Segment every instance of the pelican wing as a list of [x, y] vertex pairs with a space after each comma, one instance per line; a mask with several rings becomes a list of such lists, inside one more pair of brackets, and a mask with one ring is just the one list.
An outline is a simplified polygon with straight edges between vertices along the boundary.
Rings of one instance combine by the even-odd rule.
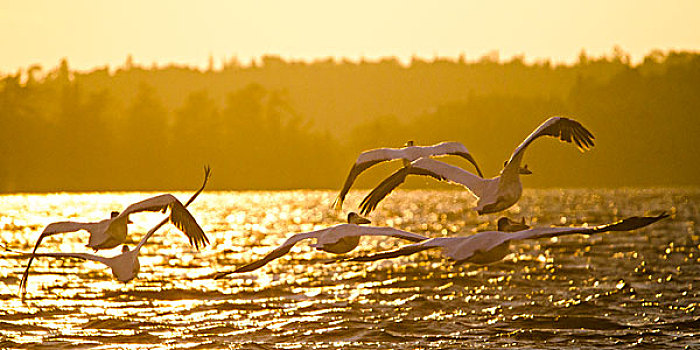
[[431, 156], [454, 155], [463, 158], [471, 163], [475, 168], [479, 176], [484, 177], [477, 163], [465, 146], [459, 142], [443, 142], [435, 145], [422, 147], [426, 154], [419, 157], [419, 158]]
[[163, 194], [157, 196], [151, 197], [136, 203], [131, 204], [124, 210], [119, 214], [119, 217], [127, 216], [134, 213], [145, 211], [152, 211], [150, 212], [160, 211], [165, 212], [169, 207], [172, 203], [178, 201], [173, 195], [169, 194]]
[[[194, 201], [205, 188], [211, 175], [211, 168], [208, 166], [204, 166], [204, 180], [202, 185], [189, 199], [184, 205], [183, 207], [186, 207]], [[146, 233], [139, 243], [135, 249], [138, 251], [147, 241], [159, 228], [167, 223], [170, 218], [166, 218], [159, 223]], [[205, 234], [203, 236], [204, 242], [208, 243], [208, 239]], [[192, 244], [192, 238], [190, 238], [190, 244]], [[196, 243], [199, 241], [195, 241], [195, 245]]]
[[170, 219], [175, 226], [188, 236], [190, 244], [197, 249], [206, 245], [210, 242], [203, 230], [189, 211], [185, 208], [181, 202], [177, 201], [171, 205], [171, 212]]
[[253, 271], [265, 265], [271, 261], [283, 256], [288, 253], [295, 244], [304, 239], [316, 238], [328, 229], [315, 231], [298, 233], [289, 238], [281, 245], [269, 253], [264, 257], [256, 261], [239, 267], [233, 271], [217, 273], [213, 279], [219, 279], [232, 273], [240, 273]]
[[657, 216], [633, 216], [610, 224], [606, 224], [592, 227], [549, 227], [537, 228], [516, 232], [507, 236], [509, 240], [535, 239], [540, 238], [548, 238], [557, 236], [577, 234], [585, 234], [589, 235], [599, 233], [611, 231], [630, 231], [647, 226], [669, 216], [668, 214], [663, 213]]
[[412, 146], [401, 148], [382, 148], [369, 150], [361, 153], [352, 168], [348, 176], [340, 193], [333, 204], [336, 209], [340, 209], [345, 198], [356, 178], [361, 173], [367, 169], [379, 163], [399, 159], [403, 159], [409, 161], [414, 161], [421, 158], [426, 157], [453, 155], [461, 157], [472, 163], [478, 172], [479, 176], [483, 176], [478, 164], [463, 144], [458, 142], [444, 142], [429, 146]]
[[201, 246], [205, 246], [209, 241], [202, 229], [191, 214], [179, 200], [170, 194], [163, 194], [132, 204], [123, 211], [119, 216], [127, 216], [133, 213], [144, 211], [164, 211], [169, 208], [170, 210], [170, 221], [188, 237], [190, 244], [197, 249]]
[[97, 227], [98, 223], [89, 223], [75, 222], [65, 221], [63, 222], [55, 222], [48, 225], [45, 228], [42, 232], [42, 236], [48, 236], [56, 234], [61, 233], [75, 232], [81, 230], [85, 230], [90, 232]]
[[551, 117], [544, 122], [523, 141], [516, 149], [507, 164], [510, 164], [517, 159], [519, 160], [514, 163], [518, 164], [523, 155], [526, 148], [536, 139], [542, 136], [549, 136], [558, 138], [562, 141], [576, 144], [581, 151], [587, 150], [594, 146], [594, 141], [595, 137], [584, 127], [579, 122], [575, 120], [563, 117]]
[[17, 252], [23, 254], [39, 257], [68, 258], [72, 258], [84, 260], [90, 260], [100, 262], [108, 265], [109, 258], [104, 257], [93, 254], [85, 253], [76, 253], [54, 252], [41, 253]]
[[397, 257], [411, 255], [426, 250], [437, 248], [443, 248], [444, 238], [431, 238], [417, 243], [406, 245], [396, 249], [363, 256], [358, 256], [346, 260], [351, 261], [372, 261], [395, 258]]
[[57, 222], [47, 225], [40, 235], [36, 242], [32, 252], [28, 261], [20, 282], [20, 295], [22, 300], [26, 292], [27, 281], [31, 265], [34, 259], [37, 255], [36, 252], [39, 246], [45, 237], [61, 233], [75, 232], [81, 230], [86, 230], [92, 233], [93, 230], [98, 227], [99, 223], [90, 223], [70, 222]]
[[410, 232], [397, 229], [390, 227], [362, 226], [349, 224], [345, 224], [339, 229], [330, 230], [324, 235], [323, 239], [324, 243], [331, 244], [336, 242], [343, 238], [353, 236], [385, 236], [397, 238], [415, 242], [419, 242], [428, 239], [427, 237]]
[[107, 258], [92, 254], [84, 253], [63, 253], [59, 252], [55, 253], [36, 253], [36, 245], [34, 251], [30, 252], [12, 251], [24, 255], [29, 255], [30, 259], [21, 280], [20, 285], [20, 297], [23, 302], [26, 294], [26, 288], [28, 277], [29, 272], [29, 268], [32, 262], [35, 257], [42, 257], [65, 258], [74, 258], [84, 260], [90, 260], [100, 262], [108, 265], [109, 258]]
[[354, 182], [357, 177], [361, 173], [367, 169], [386, 160], [387, 159], [380, 159], [362, 162], [356, 162], [351, 169], [340, 192], [333, 203], [333, 207], [338, 210], [342, 209], [342, 205], [347, 194], [352, 186]]
[[378, 206], [379, 202], [383, 199], [396, 188], [403, 183], [408, 175], [417, 175], [428, 176], [440, 181], [443, 181], [464, 186], [475, 196], [480, 197], [483, 191], [485, 180], [461, 168], [453, 166], [443, 162], [428, 158], [420, 158], [407, 167], [402, 168], [398, 170], [384, 180], [367, 195], [360, 204], [361, 214], [365, 215], [371, 212]]

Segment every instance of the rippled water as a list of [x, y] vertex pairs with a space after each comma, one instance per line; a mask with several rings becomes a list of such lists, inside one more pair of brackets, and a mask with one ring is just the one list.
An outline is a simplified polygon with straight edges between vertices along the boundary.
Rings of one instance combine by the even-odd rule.
[[[5, 251], [0, 258], [0, 348], [301, 348], [427, 349], [432, 348], [507, 348], [697, 347], [700, 330], [700, 234], [698, 229], [700, 189], [627, 189], [623, 190], [526, 190], [520, 204], [506, 212], [513, 218], [524, 217], [535, 225], [604, 223], [626, 216], [670, 212], [672, 217], [637, 231], [512, 243], [513, 254], [500, 263], [484, 267], [470, 265], [454, 266], [437, 252], [425, 252], [408, 257], [369, 263], [348, 262], [324, 264], [333, 255], [312, 250], [305, 244], [298, 244], [292, 253], [256, 271], [216, 281], [209, 276], [264, 255], [291, 233], [323, 228], [343, 221], [328, 209], [335, 193], [327, 191], [249, 192], [205, 192], [190, 208], [210, 237], [212, 245], [198, 252], [190, 248], [182, 234], [170, 226], [152, 238], [142, 251], [140, 277], [125, 285], [112, 279], [108, 269], [99, 263], [38, 258], [29, 281], [27, 303], [22, 303], [16, 294], [25, 260]], [[0, 237], [13, 249], [29, 250], [45, 225], [58, 220], [97, 220], [153, 193], [96, 193], [92, 194], [0, 195]], [[470, 201], [464, 191], [400, 191], [388, 197], [371, 217], [376, 225], [388, 225], [431, 236], [462, 235], [493, 228], [498, 215], [478, 216], [466, 209]], [[84, 232], [46, 239], [44, 251], [86, 251]], [[352, 255], [396, 247], [403, 241], [366, 238]], [[133, 215], [133, 241], [162, 218], [154, 213]], [[346, 207], [352, 210], [364, 193], [351, 192]]]

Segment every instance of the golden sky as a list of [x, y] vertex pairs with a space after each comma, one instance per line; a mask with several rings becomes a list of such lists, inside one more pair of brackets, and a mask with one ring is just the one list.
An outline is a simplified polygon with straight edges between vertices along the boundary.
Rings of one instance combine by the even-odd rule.
[[503, 60], [523, 53], [528, 61], [549, 58], [556, 62], [574, 62], [582, 48], [594, 56], [609, 54], [617, 44], [636, 61], [653, 49], [700, 50], [700, 32], [697, 18], [700, 13], [700, 1], [683, 0], [653, 1], [646, 0], [604, 1], [478, 1], [456, 0], [430, 1], [326, 1], [296, 0], [292, 1], [136, 0], [78, 0], [64, 1], [42, 0], [0, 0], [0, 48], [0, 73], [9, 73], [36, 63], [48, 68], [55, 67], [61, 58], [66, 57], [72, 68], [84, 70], [106, 65], [121, 66], [130, 53], [136, 63], [146, 65], [175, 63], [206, 67], [210, 54], [218, 67], [222, 60], [236, 56], [243, 64], [266, 54], [275, 54], [287, 58], [310, 60], [332, 56], [354, 59], [395, 56], [407, 63], [412, 55], [424, 58], [465, 56], [468, 60], [474, 60], [491, 51], [498, 50]]

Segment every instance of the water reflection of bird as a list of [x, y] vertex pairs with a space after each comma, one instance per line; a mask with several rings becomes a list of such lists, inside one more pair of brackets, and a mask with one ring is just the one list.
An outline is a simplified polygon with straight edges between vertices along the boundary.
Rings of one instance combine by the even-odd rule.
[[[191, 214], [186, 208], [204, 189], [211, 174], [210, 168], [205, 166], [204, 182], [195, 194], [184, 205], [176, 198], [170, 194], [159, 195], [128, 206], [121, 214], [112, 213], [112, 218], [95, 223], [65, 222], [58, 222], [49, 224], [40, 235], [31, 254], [20, 284], [21, 295], [24, 296], [29, 271], [33, 260], [36, 256], [57, 257], [70, 257], [98, 261], [106, 264], [112, 268], [114, 274], [120, 281], [129, 276], [126, 269], [121, 266], [128, 266], [127, 262], [136, 259], [136, 268], [138, 273], [138, 250], [153, 233], [161, 226], [170, 221], [179, 229], [188, 236], [191, 245], [198, 249], [209, 243], [207, 236]], [[128, 216], [133, 213], [144, 211], [164, 211], [170, 208], [170, 215], [145, 235], [135, 250], [130, 250], [124, 244], [121, 254], [112, 258], [106, 258], [92, 254], [78, 253], [36, 253], [37, 249], [44, 238], [55, 234], [85, 230], [91, 233], [88, 246], [96, 250], [113, 248], [126, 241]], [[131, 280], [133, 276], [125, 280]]]
[[454, 155], [462, 157], [474, 165], [479, 175], [482, 174], [476, 162], [464, 145], [458, 142], [445, 142], [429, 146], [414, 146], [412, 141], [408, 141], [403, 148], [382, 148], [374, 149], [362, 152], [351, 169], [341, 190], [333, 205], [337, 209], [341, 209], [344, 200], [355, 180], [363, 171], [379, 163], [399, 159], [404, 160], [404, 165], [408, 165], [411, 162], [424, 157], [428, 157]]
[[362, 224], [367, 224], [371, 222], [353, 212], [348, 214], [348, 224], [341, 224], [315, 231], [298, 233], [289, 238], [281, 245], [261, 259], [238, 268], [233, 271], [219, 273], [215, 275], [215, 279], [221, 278], [229, 274], [253, 271], [282, 256], [288, 253], [295, 244], [302, 240], [315, 238], [317, 243], [309, 245], [316, 249], [335, 254], [343, 254], [352, 250], [357, 247], [361, 236], [388, 236], [416, 242], [427, 239], [427, 237], [394, 228], [388, 227], [360, 226]]
[[583, 234], [590, 235], [610, 231], [629, 231], [649, 225], [669, 216], [663, 212], [661, 215], [655, 216], [630, 217], [614, 223], [590, 227], [542, 227], [510, 232], [492, 231], [485, 231], [466, 237], [443, 237], [433, 238], [416, 243], [404, 246], [394, 250], [377, 253], [365, 256], [359, 256], [346, 260], [353, 261], [372, 261], [409, 255], [426, 250], [440, 248], [443, 254], [459, 263], [489, 264], [502, 260], [510, 251], [508, 242], [516, 240], [534, 239], [576, 234]]
[[365, 197], [360, 205], [362, 214], [367, 214], [376, 208], [380, 201], [398, 186], [403, 183], [408, 175], [420, 175], [433, 177], [438, 180], [451, 182], [464, 186], [479, 199], [475, 208], [479, 214], [494, 213], [504, 210], [512, 206], [520, 199], [522, 192], [521, 174], [533, 174], [526, 166], [520, 167], [526, 149], [534, 140], [542, 136], [549, 136], [556, 137], [563, 141], [575, 143], [581, 151], [587, 150], [594, 145], [593, 141], [594, 136], [577, 121], [562, 117], [551, 117], [543, 123], [524, 140], [515, 150], [498, 176], [488, 179], [473, 174], [463, 169], [435, 160], [424, 158], [414, 161], [409, 165], [396, 171], [382, 182]]

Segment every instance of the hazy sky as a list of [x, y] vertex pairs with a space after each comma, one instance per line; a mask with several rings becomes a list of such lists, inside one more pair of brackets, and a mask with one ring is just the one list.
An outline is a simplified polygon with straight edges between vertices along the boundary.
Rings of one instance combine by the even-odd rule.
[[498, 50], [503, 60], [522, 53], [528, 61], [549, 57], [555, 62], [574, 62], [582, 48], [594, 56], [609, 54], [617, 44], [637, 61], [654, 48], [700, 50], [700, 1], [683, 0], [575, 1], [476, 1], [458, 0], [428, 1], [327, 1], [294, 0], [290, 1], [257, 1], [169, 0], [165, 1], [107, 0], [56, 1], [50, 0], [0, 0], [0, 73], [9, 73], [36, 63], [51, 69], [65, 56], [73, 69], [89, 69], [107, 64], [113, 67], [122, 65], [129, 53], [136, 63], [148, 65], [174, 63], [205, 67], [211, 54], [218, 67], [224, 58], [237, 56], [244, 64], [265, 54], [276, 54], [286, 58], [310, 60], [332, 56], [354, 59], [396, 56], [407, 62], [413, 55], [428, 59], [437, 56], [456, 57], [463, 53], [468, 60], [474, 60], [491, 51]]

